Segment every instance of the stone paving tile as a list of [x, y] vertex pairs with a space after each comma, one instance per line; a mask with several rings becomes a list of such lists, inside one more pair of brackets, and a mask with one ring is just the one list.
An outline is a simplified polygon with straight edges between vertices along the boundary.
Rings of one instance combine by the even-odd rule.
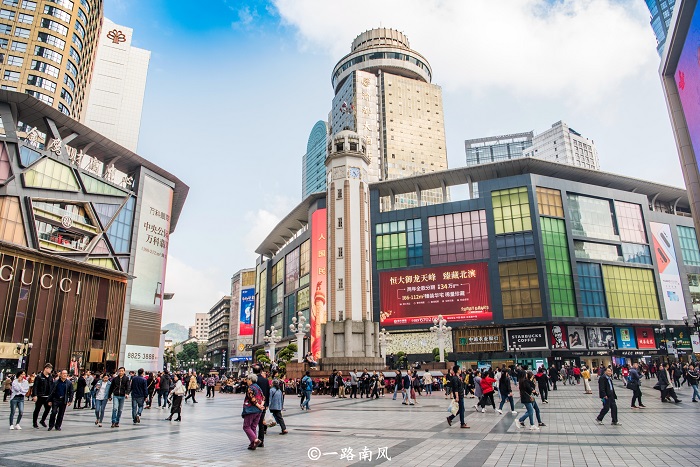
[[[8, 430], [9, 403], [0, 403], [0, 421], [5, 419], [5, 429], [0, 430], [0, 466], [39, 467], [68, 464], [78, 466], [146, 465], [150, 466], [197, 465], [219, 466], [260, 465], [334, 466], [357, 465], [378, 465], [454, 467], [459, 466], [545, 466], [549, 467], [610, 466], [700, 466], [700, 449], [698, 445], [700, 404], [689, 403], [690, 389], [680, 390], [680, 397], [689, 400], [678, 405], [661, 403], [652, 389], [644, 387], [646, 410], [633, 411], [628, 407], [631, 392], [617, 386], [620, 427], [611, 427], [609, 414], [603, 427], [593, 423], [601, 404], [597, 398], [584, 394], [580, 386], [562, 386], [549, 394], [549, 404], [540, 404], [543, 421], [548, 425], [538, 432], [517, 429], [510, 411], [501, 416], [488, 409], [484, 414], [473, 409], [474, 399], [468, 399], [466, 417], [470, 430], [460, 429], [458, 421], [450, 428], [445, 421], [448, 401], [441, 396], [421, 397], [417, 406], [407, 407], [389, 397], [371, 401], [364, 399], [332, 399], [327, 396], [313, 396], [310, 412], [300, 412], [296, 396], [287, 396], [284, 415], [290, 434], [279, 437], [279, 427], [271, 428], [266, 440], [266, 447], [253, 452], [246, 449], [248, 442], [242, 430], [241, 395], [219, 395], [212, 400], [199, 395], [200, 404], [183, 406], [183, 423], [165, 422], [166, 411], [154, 409], [145, 411], [140, 425], [131, 425], [129, 400], [126, 405], [120, 429], [94, 427], [92, 411], [68, 409], [62, 432], [31, 429], [32, 403], [27, 403], [22, 432]], [[366, 447], [372, 452], [372, 462], [360, 460], [358, 453]], [[385, 447], [391, 460], [377, 458], [377, 450]], [[311, 460], [307, 453], [314, 447], [318, 449], [319, 460]], [[353, 448], [352, 459], [340, 458], [346, 448]], [[519, 415], [524, 413], [523, 406], [516, 404]], [[112, 412], [110, 403], [106, 416]]]

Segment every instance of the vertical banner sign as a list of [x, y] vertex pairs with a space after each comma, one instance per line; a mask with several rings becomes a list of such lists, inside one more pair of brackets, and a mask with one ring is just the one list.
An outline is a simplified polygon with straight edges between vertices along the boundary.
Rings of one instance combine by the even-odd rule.
[[252, 317], [253, 317], [255, 298], [255, 287], [251, 288], [245, 288], [241, 289], [239, 322], [239, 336], [252, 336], [253, 332]]
[[311, 276], [310, 291], [312, 296], [310, 321], [311, 331], [311, 350], [315, 360], [321, 357], [321, 326], [327, 321], [327, 309], [325, 292], [327, 287], [327, 226], [326, 209], [318, 209], [312, 214], [311, 231]]
[[678, 264], [671, 234], [671, 229], [669, 225], [654, 222], [650, 222], [653, 240], [653, 246], [660, 276], [664, 301], [667, 315], [667, 319], [676, 320], [681, 320], [686, 317], [686, 312], [684, 296], [682, 290]]
[[134, 277], [131, 296], [131, 306], [140, 310], [149, 311], [160, 313], [162, 309], [162, 304], [170, 228], [170, 215], [172, 206], [173, 192], [172, 188], [151, 177], [146, 174], [144, 181], [139, 219], [140, 224], [136, 229], [138, 233], [134, 263]]

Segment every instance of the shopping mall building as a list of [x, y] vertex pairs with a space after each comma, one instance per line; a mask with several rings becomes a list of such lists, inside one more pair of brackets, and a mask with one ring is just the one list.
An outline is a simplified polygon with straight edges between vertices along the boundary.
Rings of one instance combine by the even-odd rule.
[[[114, 369], [121, 364], [133, 369], [157, 370], [160, 366], [161, 316], [169, 238], [176, 225], [189, 188], [173, 175], [27, 94], [1, 90], [0, 95], [0, 315], [0, 369], [9, 370], [23, 363], [34, 372], [46, 361], [61, 369]], [[25, 341], [33, 345], [26, 362], [18, 353]]]
[[[431, 359], [438, 340], [429, 329], [438, 313], [444, 315], [452, 329], [447, 348], [451, 359], [473, 366], [512, 362], [514, 358], [531, 365], [573, 362], [595, 365], [616, 360], [687, 358], [692, 352], [691, 335], [697, 331], [683, 321], [700, 306], [700, 253], [686, 190], [652, 182], [529, 158], [525, 158], [368, 184], [369, 250], [353, 253], [371, 260], [371, 318], [393, 336], [385, 353], [407, 352], [410, 361]], [[262, 347], [265, 331], [273, 325], [282, 332], [283, 343], [294, 340], [288, 325], [299, 310], [311, 321], [310, 349], [322, 359], [330, 352], [323, 342], [325, 321], [344, 317], [325, 315], [326, 306], [343, 287], [342, 281], [325, 280], [328, 264], [343, 253], [334, 237], [342, 225], [330, 208], [343, 193], [330, 189], [307, 197], [280, 222], [257, 249], [255, 347]], [[427, 190], [447, 192], [460, 184], [473, 193], [473, 183], [478, 183], [478, 198], [421, 206], [421, 193]], [[407, 193], [417, 196], [419, 207], [382, 212], [380, 198], [398, 199]], [[362, 230], [360, 219], [348, 219], [351, 224]]]

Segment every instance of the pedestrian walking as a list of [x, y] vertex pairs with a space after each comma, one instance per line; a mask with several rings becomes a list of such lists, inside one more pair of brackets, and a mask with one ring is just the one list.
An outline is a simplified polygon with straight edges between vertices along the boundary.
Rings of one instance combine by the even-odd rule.
[[54, 429], [61, 431], [62, 423], [67, 405], [71, 403], [73, 398], [73, 384], [68, 378], [68, 374], [67, 370], [62, 370], [58, 379], [52, 385], [51, 391], [49, 395], [47, 404], [51, 407], [51, 415], [50, 413], [48, 432]]
[[599, 389], [599, 395], [604, 405], [595, 421], [602, 426], [605, 415], [610, 411], [612, 419], [612, 425], [617, 426], [622, 425], [618, 421], [616, 399], [617, 398], [612, 380], [613, 370], [609, 367], [608, 367], [598, 381]]
[[583, 379], [584, 387], [584, 394], [592, 394], [590, 383], [591, 377], [590, 371], [587, 367], [583, 366], [582, 365], [582, 370], [581, 375]]
[[85, 376], [85, 372], [82, 372], [79, 376], [77, 380], [76, 390], [75, 395], [75, 399], [73, 405], [73, 409], [81, 409], [84, 407], [81, 407], [85, 395], [85, 391], [87, 386], [87, 382]]
[[46, 419], [51, 409], [48, 404], [48, 399], [53, 381], [51, 377], [51, 372], [53, 368], [50, 363], [46, 363], [42, 372], [38, 375], [35, 378], [33, 389], [33, 401], [35, 402], [35, 406], [33, 414], [33, 428], [39, 429], [38, 418], [43, 407], [43, 413], [40, 422], [41, 426], [46, 427]]
[[183, 397], [187, 392], [182, 382], [176, 373], [173, 377], [174, 379], [174, 384], [171, 389], [170, 394], [172, 398], [171, 407], [171, 412], [170, 416], [165, 420], [172, 421], [173, 415], [177, 414], [177, 419], [173, 420], [181, 423], [181, 410]]
[[[311, 397], [313, 390], [313, 382], [310, 376], [310, 372], [306, 371], [305, 375], [301, 381], [301, 387], [303, 391], [304, 395], [301, 406], [301, 410], [311, 410], [309, 405]], [[356, 393], [355, 394], [355, 398], [357, 398]], [[352, 390], [355, 391], [355, 389]]]
[[128, 377], [126, 376], [124, 367], [120, 367], [118, 370], [118, 374], [112, 381], [109, 390], [109, 396], [108, 400], [113, 401], [113, 407], [111, 421], [111, 428], [118, 428], [123, 409], [125, 399], [127, 398], [130, 391], [130, 383]]
[[428, 369], [424, 374], [423, 379], [423, 383], [426, 390], [426, 396], [428, 396], [432, 395], [432, 391], [433, 379], [432, 375]]
[[[639, 373], [639, 368], [638, 363], [634, 363], [628, 372], [627, 379], [627, 388], [633, 391], [633, 394], [631, 402], [631, 408], [634, 409], [644, 408], [647, 407], [642, 404], [641, 380], [641, 376]], [[635, 404], [636, 401], [638, 405]]]
[[[24, 410], [24, 399], [29, 390], [29, 384], [26, 378], [26, 374], [24, 370], [20, 370], [16, 372], [16, 377], [12, 382], [11, 388], [10, 409], [10, 416], [9, 420], [10, 424], [10, 430], [21, 430], [20, 422], [22, 418]], [[17, 411], [17, 416], [16, 423], [14, 417]]]
[[215, 375], [210, 375], [206, 380], [207, 394], [207, 398], [212, 397], [210, 398], [214, 398], [215, 394], [215, 390], [216, 380], [214, 376]]
[[283, 396], [282, 383], [279, 379], [274, 379], [270, 391], [269, 409], [273, 415], [274, 419], [281, 429], [281, 435], [284, 435], [288, 433], [284, 419], [282, 415], [284, 400]]
[[688, 366], [687, 377], [688, 383], [693, 390], [692, 398], [692, 402], [700, 402], [700, 393], [698, 390], [698, 383], [700, 379], [700, 375], [697, 370], [695, 365], [692, 363]]
[[513, 416], [517, 415], [517, 411], [515, 411], [514, 402], [512, 391], [510, 372], [509, 370], [504, 368], [501, 373], [501, 377], [499, 380], [498, 386], [501, 399], [498, 411], [497, 412], [502, 415], [502, 409], [506, 401], [510, 402], [511, 412]]
[[542, 403], [549, 403], [548, 400], [549, 382], [549, 378], [543, 367], [540, 367], [535, 377], [540, 395]]
[[352, 372], [350, 372], [350, 377], [351, 393], [350, 398], [357, 398], [358, 386], [358, 378], [357, 371], [356, 369]]
[[671, 397], [675, 403], [683, 402], [677, 397], [674, 386], [671, 382], [671, 379], [668, 362], [660, 365], [657, 374], [658, 381], [654, 388], [661, 391], [661, 402], [670, 402]]
[[270, 383], [261, 365], [257, 364], [252, 366], [253, 374], [257, 375], [257, 381], [256, 383], [262, 392], [264, 400], [264, 408], [259, 420], [258, 431], [258, 438], [260, 442], [257, 447], [264, 447], [264, 441], [267, 428], [264, 422], [267, 411], [267, 408], [269, 404], [270, 392]]
[[243, 429], [250, 441], [248, 449], [254, 450], [263, 442], [256, 437], [257, 428], [259, 424], [262, 414], [265, 409], [264, 398], [261, 388], [257, 385], [258, 377], [256, 374], [252, 374], [247, 377], [248, 386], [244, 400], [242, 416], [244, 421], [243, 424]]
[[132, 377], [130, 384], [130, 389], [132, 408], [132, 416], [133, 424], [140, 424], [140, 419], [144, 407], [144, 403], [148, 395], [148, 383], [144, 376], [144, 369], [140, 368], [137, 373], [137, 376]]
[[104, 416], [105, 410], [109, 396], [109, 388], [111, 384], [108, 373], [104, 373], [99, 381], [95, 385], [94, 394], [95, 392], [94, 405], [94, 409], [96, 418], [95, 425], [102, 428], [102, 423]]
[[411, 392], [413, 391], [412, 382], [412, 370], [407, 370], [407, 374], [403, 376], [402, 384], [403, 386], [403, 400], [402, 405], [416, 405], [411, 396]]
[[481, 412], [484, 413], [485, 411], [485, 405], [490, 404], [496, 412], [496, 407], [494, 397], [495, 390], [494, 389], [494, 383], [496, 383], [496, 380], [492, 371], [487, 372], [489, 373], [482, 374], [481, 380], [480, 384], [482, 389], [482, 397], [479, 405], [481, 406]]
[[191, 398], [193, 403], [197, 403], [195, 396], [196, 392], [198, 389], [198, 385], [197, 378], [195, 374], [191, 374], [188, 381], [187, 386], [189, 393], [184, 400], [187, 404], [187, 400]]
[[394, 392], [392, 400], [396, 400], [398, 390], [399, 392], [400, 390], [403, 395], [403, 380], [402, 375], [400, 370], [395, 370], [394, 388]]
[[[534, 375], [532, 371], [526, 371], [519, 381], [519, 388], [521, 403], [525, 406], [526, 412], [517, 421], [516, 426], [519, 428], [525, 428], [524, 419], [529, 418], [530, 425], [529, 429], [535, 431], [539, 430], [542, 427], [546, 426], [541, 419], [539, 408], [536, 401], [537, 392], [535, 391], [536, 385], [534, 379]], [[535, 425], [533, 415], [535, 414], [539, 425]]]
[[464, 414], [465, 409], [464, 406], [464, 395], [465, 397], [464, 385], [461, 374], [461, 369], [458, 364], [452, 367], [452, 370], [454, 374], [452, 378], [451, 385], [453, 397], [458, 404], [458, 414], [452, 414], [447, 417], [447, 422], [451, 427], [453, 419], [458, 415], [460, 419], [460, 428], [464, 428], [466, 429], [471, 428], [465, 423]]
[[556, 365], [551, 365], [549, 368], [549, 379], [552, 385], [552, 390], [555, 391], [557, 390], [557, 382], [559, 377], [559, 373], [557, 369]]

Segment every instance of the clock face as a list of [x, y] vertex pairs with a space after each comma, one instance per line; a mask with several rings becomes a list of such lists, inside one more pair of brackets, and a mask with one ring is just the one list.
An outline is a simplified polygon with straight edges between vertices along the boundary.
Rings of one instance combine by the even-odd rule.
[[360, 169], [356, 167], [350, 167], [348, 171], [348, 174], [349, 178], [360, 178]]

